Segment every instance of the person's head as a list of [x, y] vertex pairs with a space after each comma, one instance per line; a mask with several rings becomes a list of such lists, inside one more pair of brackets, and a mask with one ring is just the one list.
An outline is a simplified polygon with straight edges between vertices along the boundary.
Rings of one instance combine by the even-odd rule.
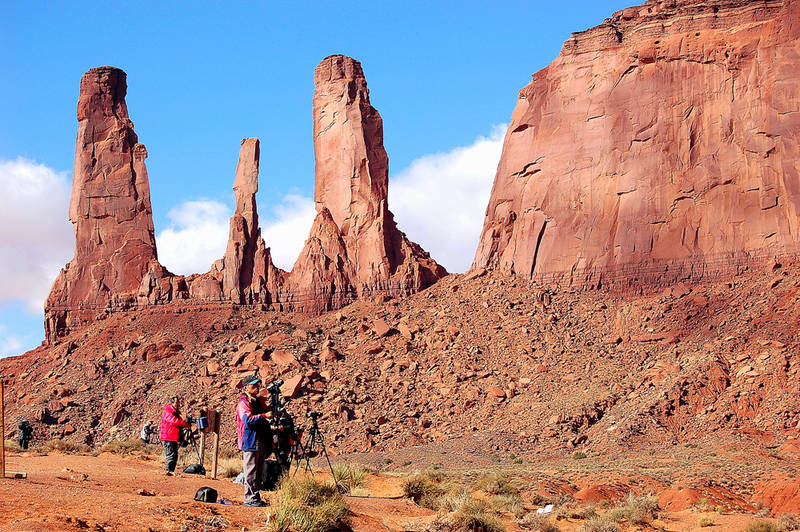
[[254, 375], [245, 379], [243, 384], [245, 393], [252, 397], [257, 397], [260, 391], [261, 381], [258, 377]]
[[171, 404], [176, 410], [180, 408], [181, 404], [181, 400], [179, 396], [175, 395], [176, 396], [170, 396], [168, 400], [169, 404]]

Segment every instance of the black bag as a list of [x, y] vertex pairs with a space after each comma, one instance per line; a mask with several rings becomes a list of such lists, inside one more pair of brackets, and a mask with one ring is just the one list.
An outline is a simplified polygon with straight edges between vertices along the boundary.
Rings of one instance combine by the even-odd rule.
[[200, 464], [191, 464], [182, 470], [187, 474], [203, 475], [207, 474], [205, 468]]
[[264, 463], [264, 479], [262, 489], [267, 491], [271, 491], [275, 490], [279, 482], [280, 477], [283, 471], [279, 463], [275, 460], [266, 460]]
[[217, 491], [210, 487], [202, 487], [195, 493], [194, 500], [196, 501], [208, 503], [216, 503], [218, 495]]

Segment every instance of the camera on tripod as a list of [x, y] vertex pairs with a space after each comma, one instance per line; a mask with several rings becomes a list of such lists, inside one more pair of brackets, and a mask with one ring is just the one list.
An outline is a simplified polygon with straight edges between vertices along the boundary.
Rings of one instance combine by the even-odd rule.
[[266, 386], [267, 391], [271, 394], [276, 395], [280, 393], [280, 388], [284, 383], [285, 382], [281, 379], [277, 379]]
[[319, 412], [313, 411], [307, 413], [306, 416], [307, 417], [315, 421], [320, 417], [323, 415]]

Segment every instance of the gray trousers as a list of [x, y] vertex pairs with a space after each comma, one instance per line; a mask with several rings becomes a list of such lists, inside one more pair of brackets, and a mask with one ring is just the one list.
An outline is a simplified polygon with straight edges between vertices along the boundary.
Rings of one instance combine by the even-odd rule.
[[263, 473], [264, 451], [260, 449], [252, 452], [243, 451], [244, 494], [244, 503], [250, 503], [261, 501], [259, 490], [263, 484]]
[[162, 441], [165, 457], [165, 465], [164, 469], [169, 472], [174, 472], [178, 459], [178, 443], [170, 441]]

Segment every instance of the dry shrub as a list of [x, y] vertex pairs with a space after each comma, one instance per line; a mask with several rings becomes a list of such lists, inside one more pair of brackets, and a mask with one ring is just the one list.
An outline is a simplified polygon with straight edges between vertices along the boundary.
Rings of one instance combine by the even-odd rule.
[[794, 515], [786, 514], [781, 514], [777, 519], [779, 525], [783, 527], [787, 531], [795, 531], [800, 530], [800, 519]]
[[611, 510], [608, 514], [608, 519], [615, 522], [620, 522], [626, 520], [630, 523], [639, 525], [648, 524], [654, 519], [658, 517], [658, 503], [656, 497], [644, 496], [636, 496], [630, 493], [623, 506], [617, 507]]
[[489, 506], [497, 513], [506, 512], [510, 513], [517, 518], [521, 518], [525, 513], [522, 498], [517, 494], [504, 494], [500, 495], [494, 495], [488, 499]]
[[766, 520], [757, 520], [749, 523], [744, 530], [744, 532], [785, 532], [785, 529], [781, 524]]
[[452, 525], [454, 530], [460, 532], [503, 532], [507, 529], [500, 520], [490, 512], [486, 502], [473, 499], [468, 499], [456, 512], [452, 518]]
[[571, 502], [563, 506], [558, 507], [555, 514], [557, 519], [576, 519], [585, 520], [598, 516], [597, 511], [593, 505], [584, 506]]
[[89, 447], [85, 445], [71, 442], [64, 440], [56, 439], [58, 440], [49, 440], [43, 445], [42, 450], [47, 453], [52, 452], [56, 452], [68, 454], [72, 454], [85, 453], [89, 452]]
[[218, 455], [219, 459], [228, 459], [237, 458], [241, 459], [241, 451], [234, 447], [220, 446]]
[[546, 516], [535, 513], [530, 513], [517, 521], [517, 524], [524, 529], [539, 532], [560, 532], [560, 528], [549, 520]]
[[126, 440], [111, 440], [104, 445], [99, 451], [115, 454], [122, 455], [146, 454], [149, 451], [143, 441], [138, 438], [130, 438]]
[[7, 439], [5, 441], [4, 439], [5, 448], [8, 452], [9, 450], [13, 451], [17, 451], [21, 450], [21, 449], [16, 441]]
[[707, 527], [714, 526], [715, 523], [713, 518], [709, 517], [704, 517], [700, 519], [699, 518], [698, 525], [700, 527]]
[[464, 504], [471, 498], [469, 490], [465, 487], [452, 484], [445, 489], [444, 493], [440, 494], [436, 502], [437, 504], [437, 510], [445, 512], [454, 512]]
[[334, 477], [344, 493], [351, 493], [353, 489], [363, 485], [366, 479], [367, 471], [361, 466], [356, 464], [339, 463], [332, 465]]
[[440, 485], [443, 479], [443, 475], [435, 471], [428, 470], [416, 474], [406, 479], [403, 484], [403, 490], [404, 496], [411, 498], [416, 504], [433, 510], [437, 510], [439, 506], [439, 498], [446, 493]]
[[620, 530], [615, 523], [604, 517], [597, 516], [591, 518], [581, 525], [578, 532], [620, 532]]
[[519, 489], [513, 485], [511, 478], [506, 474], [495, 472], [490, 472], [485, 475], [476, 483], [475, 488], [477, 490], [481, 490], [491, 495], [519, 495]]
[[236, 478], [243, 470], [243, 466], [241, 458], [237, 457], [231, 457], [218, 460], [218, 474], [224, 478]]
[[350, 513], [343, 498], [334, 485], [317, 481], [311, 476], [295, 477], [283, 476], [276, 494], [277, 508], [274, 515], [270, 521], [270, 529], [276, 532], [332, 532], [345, 528], [349, 520]]

